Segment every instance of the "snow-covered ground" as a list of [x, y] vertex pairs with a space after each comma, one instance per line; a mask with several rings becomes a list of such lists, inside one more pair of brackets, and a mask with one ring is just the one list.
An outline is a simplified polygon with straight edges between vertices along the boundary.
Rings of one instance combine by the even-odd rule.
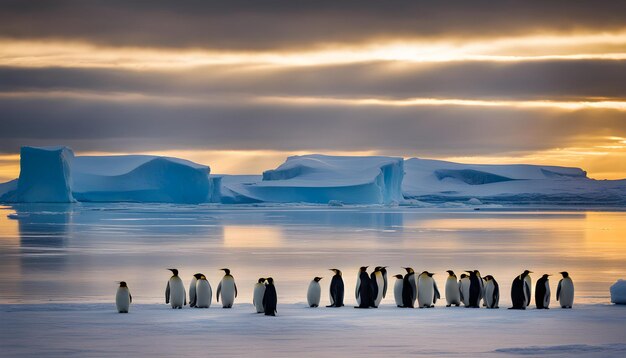
[[446, 357], [490, 356], [619, 357], [626, 355], [626, 306], [596, 305], [579, 305], [573, 310], [554, 309], [521, 311], [454, 308], [414, 309], [400, 309], [386, 305], [378, 309], [360, 310], [349, 307], [337, 309], [324, 308], [310, 309], [304, 303], [279, 305], [277, 318], [255, 314], [251, 304], [240, 304], [229, 310], [220, 308], [174, 310], [163, 304], [134, 304], [129, 314], [117, 314], [112, 303], [104, 304], [60, 304], [0, 305], [0, 339], [3, 356], [74, 357], [193, 357], [197, 356], [316, 357], [399, 357], [403, 356]]

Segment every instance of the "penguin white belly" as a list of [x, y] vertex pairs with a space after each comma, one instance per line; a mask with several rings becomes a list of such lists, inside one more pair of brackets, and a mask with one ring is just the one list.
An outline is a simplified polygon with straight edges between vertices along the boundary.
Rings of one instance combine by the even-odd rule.
[[481, 287], [479, 302], [482, 300], [483, 301], [482, 306], [486, 306], [485, 297], [485, 280], [481, 277], [479, 277], [479, 279]]
[[418, 303], [419, 307], [429, 307], [433, 305], [434, 295], [434, 283], [431, 277], [425, 276], [427, 277], [420, 277], [418, 281]]
[[[530, 303], [532, 295], [532, 281], [530, 276], [528, 275], [527, 275], [524, 280], [528, 286], [528, 295], [526, 295], [526, 303], [525, 306], [528, 306]], [[526, 290], [525, 293], [526, 294]]]
[[458, 282], [454, 276], [449, 276], [446, 281], [445, 292], [447, 305], [460, 305], [460, 292]]
[[378, 288], [378, 291], [377, 296], [375, 299], [375, 306], [379, 306], [383, 298], [384, 284], [384, 279], [382, 273], [377, 273], [375, 277]]
[[196, 285], [198, 281], [195, 276], [193, 276], [190, 282], [189, 289], [189, 301], [190, 307], [195, 307], [195, 303], [196, 297], [195, 298], [196, 292]]
[[256, 283], [255, 286], [253, 294], [253, 304], [255, 307], [257, 313], [262, 313], [264, 312], [263, 301], [263, 297], [266, 289], [265, 284], [261, 283]]
[[401, 279], [397, 279], [394, 285], [394, 297], [396, 305], [397, 306], [402, 307], [403, 305], [403, 298], [402, 294], [403, 288], [403, 280]]
[[549, 282], [547, 279], [545, 285], [546, 290], [543, 302], [545, 308], [549, 308], [551, 293], [550, 289]]
[[235, 294], [235, 280], [231, 277], [224, 277], [221, 282], [221, 298], [222, 304], [224, 308], [230, 308], [234, 304]]
[[309, 286], [308, 288], [307, 295], [307, 300], [309, 307], [318, 307], [320, 303], [321, 293], [321, 288], [319, 282], [312, 281]]
[[360, 306], [361, 302], [360, 292], [359, 294], [359, 292], [361, 283], [360, 276], [361, 275], [357, 275], [357, 279], [355, 289], [355, 296], [357, 304], [357, 306]]
[[172, 308], [181, 308], [185, 305], [186, 294], [183, 282], [181, 278], [177, 276], [170, 278], [169, 282], [170, 292], [170, 304]]
[[574, 288], [573, 281], [569, 277], [561, 280], [561, 288], [560, 292], [559, 301], [561, 307], [572, 307], [574, 299]]
[[485, 288], [484, 302], [487, 308], [498, 308], [498, 304], [499, 304], [494, 297], [495, 285], [490, 281], [486, 283]]
[[116, 306], [119, 313], [127, 313], [129, 312], [130, 300], [130, 296], [129, 289], [126, 287], [119, 287], [116, 294]]
[[196, 307], [201, 308], [209, 308], [211, 304], [212, 298], [212, 290], [210, 284], [207, 280], [202, 279], [197, 281], [195, 292], [196, 296]]
[[470, 282], [469, 278], [465, 278], [460, 280], [460, 289], [462, 293], [464, 306], [469, 306], [470, 292]]

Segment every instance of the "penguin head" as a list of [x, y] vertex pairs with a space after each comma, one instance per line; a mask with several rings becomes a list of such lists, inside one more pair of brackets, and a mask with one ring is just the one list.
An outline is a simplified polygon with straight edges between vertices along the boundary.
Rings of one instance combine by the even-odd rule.
[[264, 284], [265, 278], [262, 278], [262, 277], [258, 279], [258, 283], [262, 284], [263, 282]]
[[399, 274], [394, 275], [394, 277], [398, 279], [403, 279], [403, 275]]
[[176, 269], [170, 269], [172, 268], [168, 269], [169, 270], [172, 272], [173, 276], [178, 276], [178, 270]]
[[478, 276], [480, 276], [480, 274], [479, 270], [474, 270], [474, 273]]
[[206, 276], [205, 275], [201, 275], [199, 279], [200, 280], [206, 280]]
[[559, 273], [561, 274], [563, 278], [567, 278], [569, 275], [569, 273], [565, 271]]
[[487, 281], [489, 281], [493, 280], [493, 276], [492, 275], [488, 275], [483, 278]]
[[546, 274], [542, 275], [543, 280], [544, 279], [548, 279], [548, 277], [552, 275], [549, 274]]
[[435, 274], [433, 273], [432, 273], [425, 271], [426, 275], [429, 275], [427, 276], [431, 277]]
[[201, 273], [197, 273], [193, 275], [196, 279], [199, 279], [203, 276], [205, 276]]
[[369, 266], [362, 266], [364, 267], [360, 267], [360, 272], [366, 272], [366, 271], [368, 267]]
[[460, 279], [463, 279], [468, 277], [468, 275], [464, 273], [462, 275], [461, 273]]
[[407, 272], [408, 273], [412, 273], [414, 272], [413, 268], [409, 267], [403, 267]]
[[315, 277], [314, 280], [315, 282], [319, 282], [323, 277]]
[[267, 283], [268, 284], [273, 284], [273, 278], [271, 277], [269, 277], [266, 279]]
[[524, 276], [525, 276], [531, 273], [534, 273], [532, 271], [526, 270], [523, 272]]
[[456, 276], [453, 270], [447, 270], [446, 272], [451, 276], [455, 276], [456, 278]]
[[226, 268], [221, 268], [223, 269], [219, 269], [225, 272], [225, 275], [230, 275], [230, 269]]
[[382, 270], [380, 269], [384, 268], [380, 266], [376, 266], [374, 270], [374, 272], [378, 272]]
[[120, 281], [119, 283], [119, 287], [127, 287], [127, 283], [123, 281]]
[[465, 272], [469, 273], [470, 278], [471, 277], [476, 276], [476, 274], [475, 270], [466, 270]]
[[328, 269], [332, 271], [337, 275], [342, 276], [342, 274], [341, 270], [333, 268], [334, 269]]

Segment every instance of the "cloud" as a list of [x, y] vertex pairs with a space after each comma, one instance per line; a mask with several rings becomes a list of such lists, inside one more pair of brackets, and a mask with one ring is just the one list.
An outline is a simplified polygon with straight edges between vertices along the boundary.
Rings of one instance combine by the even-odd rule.
[[189, 47], [254, 50], [276, 48], [303, 48], [341, 43], [353, 43], [391, 38], [426, 38], [447, 37], [461, 39], [471, 37], [496, 37], [505, 34], [518, 34], [556, 32], [569, 33], [591, 29], [600, 32], [624, 28], [623, 15], [626, 11], [626, 3], [618, 1], [552, 1], [539, 4], [520, 1], [401, 1], [351, 0], [293, 1], [289, 0], [273, 1], [152, 1], [148, 2], [59, 0], [52, 2], [29, 2], [13, 0], [3, 2], [3, 10], [0, 14], [0, 34], [12, 38], [71, 39], [116, 46]]

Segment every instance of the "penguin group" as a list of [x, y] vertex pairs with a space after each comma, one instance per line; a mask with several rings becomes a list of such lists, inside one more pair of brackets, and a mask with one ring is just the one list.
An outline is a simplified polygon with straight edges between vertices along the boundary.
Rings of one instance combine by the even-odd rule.
[[[500, 293], [499, 284], [492, 275], [481, 276], [479, 270], [467, 270], [458, 277], [453, 270], [448, 270], [445, 286], [446, 307], [463, 305], [468, 308], [478, 308], [482, 305], [490, 310], [499, 308]], [[402, 267], [406, 272], [402, 274], [396, 274], [393, 292], [396, 306], [402, 308], [432, 308], [441, 297], [437, 284], [433, 277], [435, 273], [424, 271], [418, 275], [412, 267]], [[358, 271], [355, 289], [356, 309], [378, 308], [386, 296], [388, 287], [387, 266], [376, 266], [371, 273], [367, 272], [368, 266], [362, 266]], [[272, 277], [261, 278], [255, 284], [253, 290], [253, 306], [257, 313], [273, 316], [277, 315], [277, 291]], [[511, 285], [511, 309], [524, 310], [530, 305], [532, 296], [532, 271], [526, 270], [515, 277]], [[189, 286], [189, 306], [195, 308], [210, 308], [212, 301], [212, 288], [206, 276], [200, 272], [192, 276]], [[172, 309], [182, 309], [187, 303], [187, 292], [177, 269], [168, 269], [172, 274], [167, 283], [165, 293], [165, 303], [170, 305]], [[238, 292], [234, 277], [228, 268], [223, 268], [224, 275], [218, 285], [216, 293], [216, 301], [221, 303], [223, 308], [232, 308]], [[339, 308], [344, 306], [344, 284], [341, 270], [334, 268], [329, 270], [333, 272], [329, 288], [329, 307]], [[574, 297], [574, 284], [568, 272], [564, 271], [557, 287], [556, 297], [562, 308], [572, 308]], [[535, 288], [535, 305], [537, 309], [549, 309], [551, 294], [549, 279], [550, 274], [544, 274], [537, 280]], [[128, 313], [132, 299], [127, 283], [120, 281], [116, 296], [116, 305], [119, 313]], [[316, 276], [310, 281], [307, 292], [307, 305], [312, 308], [319, 307], [322, 293], [320, 282], [323, 278]]]

